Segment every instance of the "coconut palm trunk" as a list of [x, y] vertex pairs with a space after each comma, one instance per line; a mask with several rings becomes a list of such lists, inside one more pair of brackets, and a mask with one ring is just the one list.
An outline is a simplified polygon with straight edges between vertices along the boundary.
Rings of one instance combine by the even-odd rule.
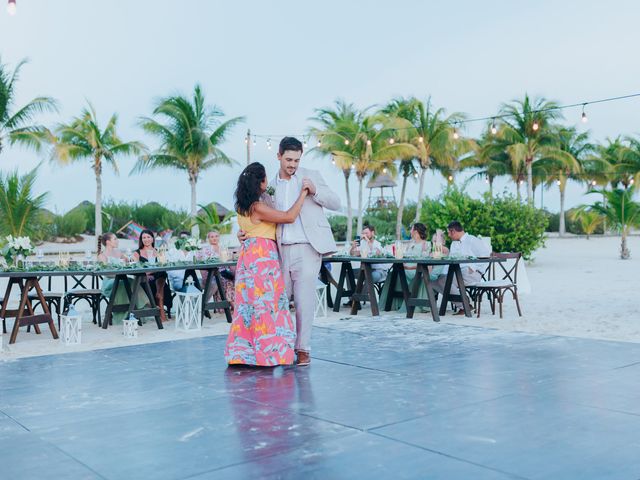
[[403, 177], [403, 181], [401, 191], [400, 201], [398, 207], [396, 222], [396, 239], [401, 241], [402, 226], [404, 206], [405, 200], [406, 190], [408, 179], [408, 175], [404, 173]]
[[533, 206], [533, 181], [532, 168], [533, 158], [526, 158], [527, 181], [527, 201], [529, 205]]
[[96, 239], [99, 243], [102, 232], [102, 182], [101, 175], [102, 171], [101, 158], [98, 154], [95, 157], [94, 169], [96, 181], [96, 193], [95, 208], [94, 212], [95, 216], [95, 225], [94, 232], [95, 230]]
[[424, 186], [427, 169], [421, 166], [421, 170], [419, 182], [419, 188], [416, 209], [415, 223], [420, 222], [420, 219], [423, 199], [424, 191]]
[[353, 215], [352, 211], [350, 191], [349, 181], [350, 175], [350, 170], [344, 170], [345, 185], [345, 189], [347, 202], [347, 223], [346, 236], [345, 240], [348, 245], [353, 237], [353, 230], [352, 219]]
[[563, 237], [566, 233], [565, 216], [565, 198], [566, 182], [562, 182], [559, 187], [560, 195], [560, 202], [559, 225], [559, 236]]
[[624, 225], [621, 231], [621, 249], [620, 258], [623, 259], [629, 259], [630, 257], [630, 252], [628, 248], [627, 247], [627, 227], [625, 226]]
[[193, 224], [191, 230], [192, 237], [199, 238], [199, 227], [196, 221], [197, 213], [197, 197], [196, 193], [197, 177], [193, 172], [189, 172], [189, 181], [191, 193], [191, 197], [190, 214]]
[[491, 176], [488, 177], [489, 187], [489, 192], [490, 198], [493, 198], [493, 186], [494, 178]]
[[364, 213], [363, 206], [363, 200], [364, 178], [365, 178], [364, 174], [357, 174], [359, 184], [358, 197], [358, 215], [357, 228], [357, 232], [361, 232], [363, 227], [363, 217]]

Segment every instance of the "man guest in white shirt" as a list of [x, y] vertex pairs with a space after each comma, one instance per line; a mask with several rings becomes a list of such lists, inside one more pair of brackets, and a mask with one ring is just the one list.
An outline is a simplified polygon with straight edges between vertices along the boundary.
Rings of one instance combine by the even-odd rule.
[[[447, 228], [448, 236], [452, 239], [449, 255], [453, 257], [471, 256], [476, 257], [488, 257], [492, 254], [489, 246], [479, 238], [465, 232], [460, 222], [456, 221], [451, 221]], [[486, 269], [486, 264], [475, 263], [473, 264], [461, 264], [462, 277], [466, 287], [480, 282], [482, 279], [481, 273]], [[441, 275], [439, 276], [434, 284], [434, 289], [439, 292], [443, 293], [449, 266], [445, 266]], [[460, 292], [454, 276], [450, 294], [459, 295]], [[456, 315], [463, 315], [464, 311], [460, 309], [461, 303], [454, 303], [459, 309]]]

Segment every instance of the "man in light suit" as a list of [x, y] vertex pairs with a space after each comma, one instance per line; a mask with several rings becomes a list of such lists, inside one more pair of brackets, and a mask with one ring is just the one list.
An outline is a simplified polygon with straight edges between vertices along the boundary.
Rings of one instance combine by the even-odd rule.
[[305, 200], [299, 216], [293, 224], [278, 225], [276, 235], [288, 297], [294, 296], [297, 333], [295, 348], [297, 357], [296, 364], [302, 366], [309, 365], [311, 332], [314, 318], [316, 297], [316, 284], [323, 256], [336, 252], [337, 248], [324, 209], [340, 210], [340, 199], [327, 185], [319, 172], [299, 167], [303, 149], [302, 143], [294, 137], [286, 137], [281, 140], [277, 156], [280, 166], [279, 171], [269, 184], [270, 190], [275, 193], [264, 200], [279, 210], [287, 211], [297, 199], [302, 188], [308, 188], [309, 194]]

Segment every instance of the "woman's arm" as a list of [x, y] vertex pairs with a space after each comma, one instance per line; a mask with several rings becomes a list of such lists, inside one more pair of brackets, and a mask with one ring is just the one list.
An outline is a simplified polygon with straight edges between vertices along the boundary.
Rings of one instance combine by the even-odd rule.
[[308, 189], [303, 189], [295, 203], [290, 209], [285, 212], [274, 209], [270, 207], [263, 202], [258, 202], [254, 204], [251, 219], [257, 221], [263, 221], [281, 224], [289, 224], [295, 221], [299, 214], [305, 199], [308, 193]]

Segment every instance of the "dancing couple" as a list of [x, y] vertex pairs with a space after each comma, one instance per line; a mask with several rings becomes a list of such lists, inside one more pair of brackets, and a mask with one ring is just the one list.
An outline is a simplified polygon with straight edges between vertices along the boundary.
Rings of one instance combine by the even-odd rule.
[[[279, 171], [269, 183], [264, 166], [257, 162], [248, 165], [239, 176], [235, 196], [241, 246], [235, 277], [235, 312], [225, 348], [225, 357], [228, 364], [264, 366], [291, 365], [307, 366], [310, 362], [310, 341], [316, 301], [316, 284], [323, 257], [337, 250], [331, 229], [323, 209], [337, 210], [341, 207], [339, 198], [326, 184], [319, 172], [299, 167], [303, 149], [302, 142], [292, 137], [284, 137], [280, 143], [278, 151]], [[295, 308], [295, 324], [289, 309], [292, 296]]]

